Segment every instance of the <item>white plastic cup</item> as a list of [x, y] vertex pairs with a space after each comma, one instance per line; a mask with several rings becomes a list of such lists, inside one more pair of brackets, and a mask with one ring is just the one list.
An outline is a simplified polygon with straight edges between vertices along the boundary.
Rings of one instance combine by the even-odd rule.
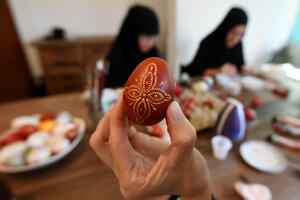
[[232, 142], [228, 137], [220, 135], [216, 135], [218, 136], [214, 136], [211, 141], [213, 152], [214, 157], [219, 160], [225, 160], [228, 154], [228, 153], [232, 147]]

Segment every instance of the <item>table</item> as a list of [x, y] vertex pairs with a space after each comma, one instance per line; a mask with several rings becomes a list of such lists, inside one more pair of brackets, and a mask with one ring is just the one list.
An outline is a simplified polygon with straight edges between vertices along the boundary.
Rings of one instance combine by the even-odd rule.
[[69, 111], [75, 116], [81, 117], [87, 121], [87, 128], [85, 136], [79, 145], [69, 156], [55, 164], [44, 169], [32, 172], [22, 174], [8, 175], [0, 174], [0, 178], [6, 181], [11, 188], [14, 195], [37, 200], [80, 200], [87, 199], [91, 200], [102, 199], [122, 199], [117, 180], [109, 168], [104, 165], [98, 158], [89, 146], [88, 141], [90, 136], [93, 131], [91, 122], [90, 122], [85, 104], [80, 99], [80, 93], [73, 93], [71, 94], [54, 96], [38, 99], [27, 100], [0, 105], [0, 133], [10, 127], [8, 122], [18, 115], [28, 115], [48, 111], [59, 112], [63, 110]]
[[[10, 175], [4, 174], [0, 174], [0, 178], [6, 181], [16, 196], [27, 197], [34, 199], [50, 200], [87, 199], [92, 200], [105, 199], [114, 200], [123, 199], [120, 193], [118, 183], [112, 172], [103, 164], [89, 147], [88, 140], [93, 131], [92, 124], [88, 116], [87, 110], [84, 104], [80, 99], [80, 93], [72, 93], [72, 94], [53, 96], [44, 98], [26, 100], [4, 104], [0, 104], [0, 133], [10, 127], [8, 122], [18, 115], [27, 115], [47, 111], [59, 112], [63, 110], [69, 111], [74, 115], [82, 118], [87, 121], [87, 127], [86, 134], [83, 140], [75, 150], [71, 154], [61, 161], [51, 166], [37, 171], [21, 174]], [[196, 146], [206, 159], [211, 173], [214, 193], [217, 198], [222, 200], [225, 199], [235, 200], [241, 199], [236, 193], [233, 188], [233, 184], [240, 179], [241, 175], [255, 183], [261, 183], [269, 186], [273, 194], [274, 200], [298, 200], [300, 196], [300, 180], [293, 169], [289, 168], [281, 174], [275, 175], [262, 173], [252, 168], [245, 164], [239, 155], [239, 145], [242, 143], [235, 144], [228, 157], [225, 161], [219, 161], [213, 158], [211, 149], [210, 140], [213, 135], [213, 130], [209, 130], [198, 134]], [[247, 128], [247, 134], [244, 140], [255, 139], [263, 139], [272, 131], [270, 121], [271, 117], [278, 112], [292, 114], [300, 116], [300, 96], [297, 90], [300, 84], [295, 82], [287, 82], [292, 90], [288, 99], [282, 100], [264, 92], [256, 94], [252, 94], [244, 91], [239, 99], [247, 103], [253, 95], [257, 95], [261, 96], [265, 103], [257, 110], [260, 121], [257, 125], [251, 126]], [[299, 152], [279, 147], [284, 153], [299, 160]]]

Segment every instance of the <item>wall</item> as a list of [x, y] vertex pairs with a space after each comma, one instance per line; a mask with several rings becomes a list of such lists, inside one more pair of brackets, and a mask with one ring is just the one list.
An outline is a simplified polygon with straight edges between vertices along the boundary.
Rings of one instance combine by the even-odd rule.
[[249, 66], [257, 67], [262, 63], [267, 61], [272, 53], [282, 47], [288, 40], [296, 17], [299, 4], [299, 0], [291, 0], [287, 1], [281, 0], [246, 0], [242, 1], [238, 0], [176, 0], [176, 16], [175, 33], [174, 31], [176, 45], [175, 60], [175, 69], [177, 76], [179, 70], [178, 66], [181, 64], [188, 64], [193, 58], [201, 40], [208, 34], [215, 29], [232, 6], [239, 6], [243, 8], [247, 11], [249, 18], [249, 22], [244, 40], [244, 52], [246, 61]]
[[244, 40], [244, 51], [246, 60], [249, 65], [256, 67], [267, 60], [272, 54], [288, 41], [296, 16], [299, 5], [299, 0], [291, 0], [287, 1], [281, 0], [176, 0], [65, 0], [53, 0], [49, 1], [33, 0], [19, 1], [21, 0], [8, 0], [15, 20], [17, 30], [24, 47], [32, 73], [36, 77], [42, 76], [42, 72], [36, 52], [29, 44], [33, 41], [42, 37], [54, 26], [57, 25], [64, 27], [71, 37], [81, 36], [98, 35], [117, 34], [123, 18], [131, 5], [138, 2], [149, 6], [153, 8], [159, 16], [161, 32], [159, 43], [158, 45], [163, 57], [165, 57], [177, 76], [179, 69], [179, 65], [191, 62], [201, 40], [217, 26], [231, 7], [235, 5], [243, 7], [247, 12], [249, 16], [249, 22]]
[[51, 30], [53, 26], [60, 26], [65, 29], [69, 37], [104, 35], [116, 35], [120, 27], [121, 23], [127, 12], [129, 7], [136, 3], [139, 3], [153, 8], [157, 14], [160, 20], [160, 25], [161, 33], [158, 45], [163, 57], [165, 55], [166, 47], [165, 43], [166, 33], [166, 9], [167, 1], [163, 0], [88, 0], [51, 0], [47, 1], [35, 0], [8, 0], [20, 39], [21, 39], [32, 73], [35, 77], [39, 77], [43, 74], [37, 54], [34, 48], [30, 46], [30, 42], [42, 38]]

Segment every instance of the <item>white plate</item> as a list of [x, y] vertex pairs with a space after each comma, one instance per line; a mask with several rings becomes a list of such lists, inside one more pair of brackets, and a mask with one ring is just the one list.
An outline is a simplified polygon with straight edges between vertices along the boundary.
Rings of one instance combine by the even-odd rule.
[[251, 76], [245, 76], [241, 78], [241, 80], [243, 87], [250, 91], [254, 92], [260, 90], [264, 85], [263, 81], [261, 79]]
[[[37, 164], [14, 167], [0, 165], [0, 173], [17, 173], [30, 171], [38, 169], [51, 165], [60, 160], [66, 156], [72, 151], [73, 151], [78, 144], [79, 144], [83, 137], [85, 133], [86, 125], [84, 120], [83, 119], [74, 117], [73, 120], [77, 122], [79, 125], [79, 129], [78, 134], [74, 140], [70, 145], [69, 148], [64, 151], [60, 153], [56, 154], [44, 162], [39, 163]], [[3, 136], [7, 135], [6, 133], [11, 132], [13, 132], [10, 130], [8, 131], [2, 135]]]
[[253, 140], [252, 141], [248, 141], [243, 143], [240, 147], [240, 154], [241, 156], [247, 164], [256, 169], [264, 172], [271, 173], [280, 173], [284, 170], [285, 170], [287, 166], [287, 162], [283, 154], [276, 148], [270, 144], [267, 143], [263, 141], [259, 141]]

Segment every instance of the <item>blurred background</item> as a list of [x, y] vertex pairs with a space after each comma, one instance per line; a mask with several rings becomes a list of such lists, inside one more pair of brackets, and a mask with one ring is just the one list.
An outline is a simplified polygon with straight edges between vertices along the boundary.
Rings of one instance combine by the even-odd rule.
[[[4, 27], [1, 32], [1, 53], [0, 57], [1, 67], [1, 101], [14, 100], [14, 99], [77, 91], [83, 88], [84, 75], [82, 71], [86, 64], [94, 65], [96, 60], [106, 55], [120, 28], [121, 23], [129, 8], [136, 3], [145, 5], [153, 9], [156, 13], [160, 22], [160, 31], [159, 40], [157, 45], [161, 56], [167, 60], [173, 70], [175, 77], [179, 77], [179, 66], [190, 62], [194, 55], [201, 40], [217, 26], [231, 7], [240, 6], [246, 10], [249, 18], [244, 40], [244, 53], [246, 62], [249, 67], [259, 68], [262, 64], [274, 60], [274, 62], [289, 62], [299, 67], [300, 61], [297, 55], [299, 53], [300, 29], [299, 1], [266, 0], [262, 2], [258, 0], [249, 1], [227, 0], [223, 1], [211, 0], [200, 1], [196, 0], [176, 0], [172, 1], [164, 0], [113, 0], [109, 1], [99, 0], [89, 0], [85, 1], [75, 0], [57, 0], [47, 1], [29, 0], [25, 1], [9, 0], [1, 2], [1, 26]], [[63, 40], [45, 41], [46, 36], [51, 37], [54, 28], [61, 28], [64, 33]]]

